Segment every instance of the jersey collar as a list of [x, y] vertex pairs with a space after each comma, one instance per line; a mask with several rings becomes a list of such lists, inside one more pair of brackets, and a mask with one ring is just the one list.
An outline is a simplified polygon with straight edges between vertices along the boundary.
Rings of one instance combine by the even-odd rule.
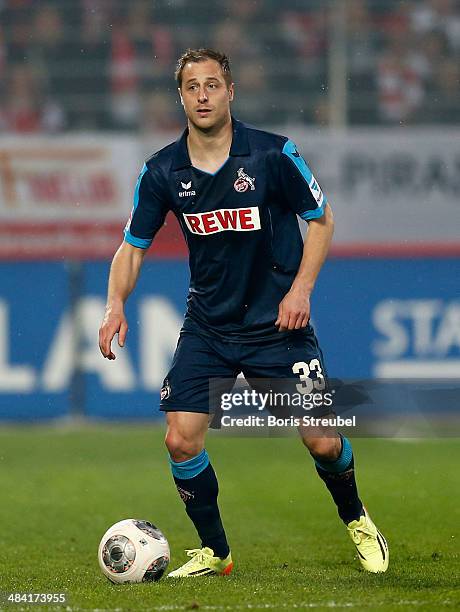
[[[241, 122], [232, 117], [232, 125], [233, 131], [232, 144], [230, 150], [230, 156], [239, 156], [250, 155], [250, 151], [247, 130], [246, 126]], [[173, 157], [171, 170], [173, 171], [192, 166], [188, 151], [187, 144], [188, 128], [186, 128], [181, 137], [175, 144], [174, 156]]]

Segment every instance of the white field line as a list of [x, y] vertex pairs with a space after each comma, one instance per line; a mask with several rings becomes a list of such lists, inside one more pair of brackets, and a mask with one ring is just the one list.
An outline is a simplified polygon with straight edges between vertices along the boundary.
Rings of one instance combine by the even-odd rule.
[[[328, 601], [330, 602], [310, 602], [288, 603], [282, 604], [278, 603], [242, 604], [216, 605], [196, 604], [196, 609], [202, 611], [217, 611], [246, 610], [293, 610], [327, 608], [359, 608], [363, 609], [363, 603]], [[112, 608], [108, 609], [100, 608], [86, 608], [67, 606], [65, 608], [61, 607], [46, 608], [49, 610], [54, 610], [62, 612], [124, 612], [125, 608]], [[195, 609], [193, 603], [185, 605], [153, 605], [146, 608], [150, 611], [159, 612], [171, 612], [189, 610]], [[402, 600], [398, 601], [392, 601], [391, 606], [408, 606], [412, 607], [423, 606], [428, 604], [432, 605], [433, 601], [421, 600]], [[382, 607], [391, 603], [383, 602], [373, 603], [366, 602], [365, 607], [368, 609]], [[435, 602], [437, 607], [448, 606], [452, 606], [453, 602], [449, 600]], [[14, 607], [15, 612], [30, 612], [31, 607]], [[12, 608], [0, 608], [0, 612], [8, 612]], [[42, 606], [33, 606], [39, 612]], [[132, 610], [131, 605], [128, 609]]]

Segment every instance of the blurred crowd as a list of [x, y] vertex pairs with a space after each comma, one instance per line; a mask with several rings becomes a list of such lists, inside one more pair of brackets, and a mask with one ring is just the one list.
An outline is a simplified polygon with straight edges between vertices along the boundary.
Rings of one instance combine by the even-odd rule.
[[172, 74], [176, 60], [186, 47], [209, 46], [222, 50], [230, 56], [237, 93], [234, 113], [250, 123], [279, 125], [292, 123], [328, 125], [333, 102], [329, 98], [331, 49], [342, 43], [346, 59], [346, 114], [349, 124], [454, 124], [460, 122], [460, 8], [458, 0], [329, 0], [214, 0], [213, 4], [203, 0], [39, 0], [0, 0], [0, 131], [29, 133], [87, 129], [160, 131], [174, 129], [184, 124]]

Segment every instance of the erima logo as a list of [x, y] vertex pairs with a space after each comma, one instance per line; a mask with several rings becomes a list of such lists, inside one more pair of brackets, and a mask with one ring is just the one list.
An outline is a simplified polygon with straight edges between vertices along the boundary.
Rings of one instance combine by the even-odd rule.
[[221, 209], [202, 213], [190, 214], [183, 213], [184, 218], [188, 228], [192, 233], [200, 235], [207, 235], [224, 231], [253, 231], [261, 229], [259, 210], [257, 206], [253, 207], [230, 209]]
[[180, 191], [178, 195], [181, 197], [193, 196], [197, 194], [196, 193], [195, 190], [191, 190], [192, 185], [192, 181], [191, 181], [187, 183], [181, 182], [181, 186], [184, 191]]

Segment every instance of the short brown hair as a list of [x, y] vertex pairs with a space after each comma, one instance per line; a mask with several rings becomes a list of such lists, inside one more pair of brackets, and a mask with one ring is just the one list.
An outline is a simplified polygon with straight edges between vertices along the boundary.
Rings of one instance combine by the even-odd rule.
[[180, 57], [177, 62], [175, 73], [175, 77], [180, 89], [182, 85], [182, 72], [185, 66], [189, 62], [201, 62], [210, 59], [218, 62], [221, 67], [224, 79], [228, 88], [232, 83], [232, 76], [228, 57], [224, 54], [215, 50], [207, 48], [201, 48], [197, 49], [187, 49]]

